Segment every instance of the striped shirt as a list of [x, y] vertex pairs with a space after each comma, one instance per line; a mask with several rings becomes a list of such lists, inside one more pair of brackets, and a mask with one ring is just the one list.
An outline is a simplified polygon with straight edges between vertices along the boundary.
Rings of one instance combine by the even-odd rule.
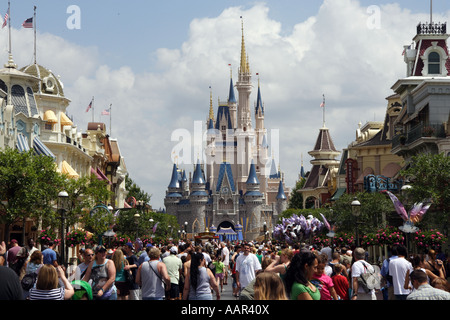
[[48, 290], [42, 290], [34, 288], [29, 289], [29, 299], [32, 300], [64, 300], [65, 291], [65, 287], [59, 287], [59, 288]]
[[418, 287], [415, 291], [407, 296], [407, 300], [450, 300], [450, 293], [440, 289], [435, 288], [428, 284], [423, 284]]

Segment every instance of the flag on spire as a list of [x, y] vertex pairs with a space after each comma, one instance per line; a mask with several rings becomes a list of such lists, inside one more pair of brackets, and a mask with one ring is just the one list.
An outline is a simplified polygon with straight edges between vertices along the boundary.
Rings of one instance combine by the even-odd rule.
[[108, 109], [103, 110], [101, 114], [104, 115], [110, 115], [110, 109], [112, 108], [108, 108]]
[[25, 20], [22, 25], [25, 28], [33, 28], [33, 18], [29, 18]]
[[8, 19], [9, 15], [9, 8], [4, 17], [3, 25], [2, 23], [2, 28], [4, 28], [7, 24]]
[[92, 107], [92, 99], [86, 110], [87, 113]]

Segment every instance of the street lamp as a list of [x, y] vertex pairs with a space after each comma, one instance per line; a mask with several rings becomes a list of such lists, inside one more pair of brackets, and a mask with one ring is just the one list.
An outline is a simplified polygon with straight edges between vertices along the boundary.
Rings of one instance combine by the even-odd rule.
[[187, 227], [188, 223], [186, 220], [184, 224], [185, 226], [185, 236], [187, 240]]
[[265, 220], [263, 226], [264, 236], [264, 240], [267, 241], [267, 224]]
[[356, 218], [356, 246], [359, 247], [359, 241], [358, 224], [358, 217], [360, 216], [361, 212], [361, 204], [357, 198], [355, 197], [351, 204], [352, 211], [352, 215]]
[[60, 211], [61, 219], [61, 260], [64, 267], [66, 267], [65, 243], [65, 213], [68, 206], [69, 194], [65, 191], [61, 191], [58, 195], [58, 210]]
[[136, 240], [138, 237], [138, 233], [139, 221], [140, 217], [139, 213], [136, 213], [134, 216], [134, 218], [136, 226]]

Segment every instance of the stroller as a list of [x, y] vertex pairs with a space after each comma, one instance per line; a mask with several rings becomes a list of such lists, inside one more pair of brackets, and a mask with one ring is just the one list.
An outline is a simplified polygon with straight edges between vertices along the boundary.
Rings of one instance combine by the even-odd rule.
[[93, 300], [92, 288], [88, 282], [80, 280], [75, 280], [71, 282], [71, 283], [74, 288], [75, 292], [71, 299], [72, 300]]

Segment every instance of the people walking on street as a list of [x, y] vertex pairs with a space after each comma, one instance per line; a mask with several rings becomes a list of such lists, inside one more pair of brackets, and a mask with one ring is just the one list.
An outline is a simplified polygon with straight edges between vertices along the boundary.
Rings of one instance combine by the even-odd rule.
[[277, 274], [273, 272], [269, 272], [265, 271], [260, 273], [256, 276], [254, 286], [253, 285], [254, 293], [254, 300], [288, 300], [286, 294], [286, 290], [283, 282], [281, 278]]
[[117, 300], [117, 290], [114, 284], [116, 275], [116, 269], [114, 264], [112, 260], [106, 259], [106, 248], [103, 246], [98, 246], [95, 250], [95, 259], [90, 263], [82, 280], [88, 282], [92, 280], [91, 284], [93, 296], [95, 300]]
[[152, 247], [148, 253], [150, 260], [140, 265], [137, 272], [136, 279], [136, 283], [141, 287], [142, 293], [142, 300], [164, 300], [166, 296], [166, 291], [169, 291], [171, 286], [171, 280], [167, 271], [166, 265], [160, 260], [160, 250], [156, 247]]
[[254, 253], [250, 253], [251, 248], [250, 244], [246, 243], [243, 245], [244, 253], [236, 258], [236, 280], [237, 286], [241, 292], [249, 282], [251, 282], [262, 269], [261, 265], [258, 259]]
[[223, 292], [224, 278], [224, 262], [223, 264], [221, 255], [216, 255], [218, 256], [214, 256], [213, 263], [213, 264], [215, 268], [215, 273], [214, 273], [217, 283], [220, 287], [221, 292]]
[[450, 300], [450, 293], [444, 290], [438, 289], [431, 286], [428, 282], [428, 278], [425, 272], [421, 270], [414, 270], [410, 275], [411, 282], [415, 289], [412, 293], [407, 296], [406, 300]]
[[125, 258], [123, 251], [120, 247], [114, 251], [112, 258], [116, 271], [115, 281], [115, 285], [117, 289], [117, 300], [128, 300], [129, 295], [130, 291], [129, 290], [130, 286], [127, 282], [126, 272], [131, 272], [125, 269], [125, 267], [128, 262]]
[[216, 291], [216, 299], [220, 301], [220, 295], [219, 288], [215, 279], [214, 275], [210, 269], [206, 267], [206, 264], [204, 256], [201, 252], [194, 252], [191, 256], [189, 271], [186, 277], [183, 292], [183, 300], [213, 300], [211, 289], [211, 287], [215, 293]]
[[51, 264], [56, 267], [58, 266], [58, 261], [56, 251], [54, 251], [55, 245], [56, 244], [52, 241], [51, 240], [48, 244], [46, 249], [42, 251], [43, 256], [43, 260], [44, 264]]
[[349, 285], [348, 278], [342, 274], [343, 271], [345, 267], [341, 264], [340, 263], [336, 263], [333, 267], [334, 271], [334, 275], [332, 279], [336, 293], [339, 297], [340, 300], [349, 300]]
[[354, 250], [354, 262], [351, 268], [351, 275], [352, 295], [351, 300], [377, 300], [374, 289], [372, 289], [367, 292], [365, 292], [363, 287], [359, 284], [360, 278], [363, 273], [370, 272], [375, 272], [374, 268], [367, 262], [365, 261], [366, 251], [362, 248], [359, 247]]
[[394, 290], [394, 295], [397, 300], [406, 300], [407, 296], [411, 293], [411, 289], [405, 289], [405, 282], [406, 274], [408, 270], [412, 270], [412, 264], [406, 259], [407, 253], [407, 248], [403, 245], [399, 245], [397, 248], [397, 252], [398, 258], [390, 261], [389, 266], [389, 273], [392, 277], [392, 279]]
[[[54, 267], [53, 265], [49, 264], [45, 264], [39, 269], [38, 277], [36, 282], [36, 286], [29, 290], [29, 300], [68, 300], [72, 297], [74, 293], [74, 289], [71, 284], [66, 277], [64, 271], [61, 266]], [[63, 286], [59, 286], [59, 280], [61, 280]]]
[[311, 281], [313, 278], [314, 272], [317, 270], [318, 262], [317, 256], [313, 253], [307, 251], [296, 254], [292, 259], [285, 278], [286, 285], [286, 289], [289, 294], [290, 300], [320, 300], [320, 291]]
[[71, 281], [84, 279], [83, 278], [88, 267], [91, 262], [93, 261], [94, 257], [94, 251], [90, 248], [86, 248], [83, 252], [82, 254], [83, 262], [77, 265], [74, 274], [69, 277], [70, 282]]
[[180, 275], [183, 271], [183, 264], [181, 259], [177, 257], [178, 251], [178, 247], [174, 245], [169, 249], [170, 255], [162, 259], [167, 269], [170, 279], [171, 284], [168, 293], [168, 299], [173, 300], [178, 300], [180, 297], [180, 290], [179, 285], [180, 279]]
[[[123, 247], [123, 249], [124, 253], [129, 264], [125, 266], [125, 270], [131, 270], [134, 279], [136, 280], [137, 271], [138, 267], [138, 260], [137, 256], [133, 253], [133, 247], [134, 249], [133, 243], [129, 242]], [[140, 300], [140, 295], [141, 293], [139, 287], [135, 281], [134, 283], [130, 284], [129, 292], [129, 300]]]
[[224, 275], [223, 284], [226, 285], [228, 284], [228, 276], [230, 261], [230, 252], [225, 242], [221, 242], [221, 250], [220, 254], [224, 265], [224, 269], [223, 271]]
[[339, 300], [335, 290], [333, 281], [330, 276], [325, 273], [325, 269], [329, 262], [329, 256], [325, 253], [323, 253], [318, 256], [318, 265], [316, 270], [311, 281], [316, 287], [320, 290], [321, 300]]

